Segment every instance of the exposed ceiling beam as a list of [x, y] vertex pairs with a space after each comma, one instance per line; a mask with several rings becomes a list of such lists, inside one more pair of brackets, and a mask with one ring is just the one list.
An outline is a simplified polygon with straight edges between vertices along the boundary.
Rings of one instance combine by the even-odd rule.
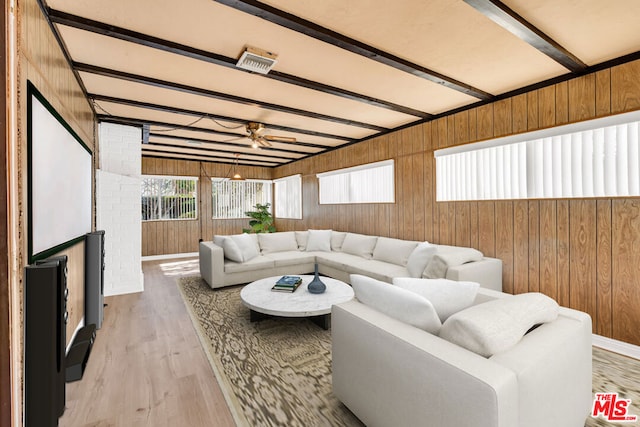
[[581, 72], [587, 68], [586, 64], [547, 35], [522, 17], [499, 0], [463, 0], [468, 4], [493, 21], [522, 40], [540, 51], [573, 72]]
[[[254, 121], [252, 120], [218, 115], [192, 110], [150, 103], [95, 94], [89, 93], [87, 96], [95, 101], [101, 101], [136, 107], [150, 109], [170, 113], [187, 115], [224, 121], [243, 124]], [[266, 127], [272, 129], [321, 137], [333, 139], [337, 139], [347, 141], [351, 141], [353, 138], [304, 129], [296, 128], [261, 122]]]
[[[235, 158], [231, 159], [223, 157], [208, 156], [184, 154], [170, 152], [156, 151], [147, 151], [143, 150], [140, 157], [182, 160], [190, 160], [211, 162], [234, 165], [236, 162]], [[238, 161], [238, 165], [246, 166], [269, 167], [276, 167], [286, 163], [267, 163], [256, 161], [244, 161], [240, 158]]]
[[[270, 147], [261, 147], [258, 149], [253, 149], [250, 144], [242, 144], [224, 141], [218, 141], [199, 138], [194, 138], [175, 135], [167, 135], [150, 132], [150, 138], [156, 138], [169, 139], [179, 141], [183, 141], [187, 143], [191, 141], [198, 143], [206, 144], [208, 146], [221, 146], [226, 148], [231, 147], [249, 149], [256, 151], [271, 151], [303, 156], [310, 154], [306, 152]], [[276, 157], [262, 154], [251, 154], [266, 157]], [[297, 159], [301, 157], [286, 157], [289, 159]], [[163, 145], [162, 143], [155, 142], [156, 144]], [[276, 156], [279, 158], [284, 158], [280, 156]]]
[[[243, 135], [227, 132], [223, 132], [211, 129], [173, 123], [149, 120], [127, 117], [123, 117], [104, 114], [98, 114], [97, 118], [99, 122], [103, 122], [128, 125], [141, 127], [145, 125], [169, 128], [191, 132], [196, 132], [216, 135], [221, 134], [236, 137], [243, 137]], [[331, 147], [319, 144], [315, 144], [306, 142], [296, 141], [295, 143], [285, 142], [278, 142], [278, 144], [302, 146], [322, 150]], [[284, 151], [297, 152], [291, 150], [271, 147], [270, 149]], [[234, 144], [244, 147], [248, 147], [250, 145]], [[306, 154], [310, 153], [304, 152]]]
[[50, 20], [55, 23], [134, 43], [221, 66], [290, 84], [355, 101], [425, 119], [430, 118], [431, 114], [419, 110], [325, 84], [289, 74], [273, 70], [266, 75], [253, 73], [236, 67], [237, 58], [232, 58], [155, 37], [145, 34], [59, 11], [50, 8], [46, 10]]
[[342, 118], [285, 106], [265, 102], [187, 85], [106, 68], [88, 64], [74, 62], [72, 66], [79, 71], [132, 82], [170, 90], [174, 90], [193, 95], [202, 96], [214, 99], [226, 101], [287, 113], [340, 124], [359, 127], [374, 130], [379, 132], [383, 132], [390, 129], [384, 127], [362, 122]]
[[420, 65], [411, 62], [321, 26], [317, 24], [255, 0], [213, 0], [217, 2], [292, 30], [378, 62], [449, 88], [483, 100], [487, 100], [493, 98], [491, 94], [447, 76], [441, 74]]
[[281, 163], [292, 159], [288, 158], [265, 156], [257, 154], [247, 153], [228, 152], [229, 156], [225, 156], [220, 152], [212, 152], [211, 150], [195, 147], [189, 147], [177, 146], [169, 144], [155, 143], [151, 143], [143, 146], [144, 149], [150, 151], [156, 151], [172, 153], [187, 154], [209, 156], [216, 156], [220, 158], [224, 158], [235, 159], [235, 154], [243, 155], [247, 161], [252, 161], [268, 163]]

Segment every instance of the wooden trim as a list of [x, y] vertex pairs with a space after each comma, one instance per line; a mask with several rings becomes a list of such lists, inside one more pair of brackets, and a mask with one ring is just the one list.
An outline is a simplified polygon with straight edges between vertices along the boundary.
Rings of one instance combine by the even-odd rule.
[[253, 0], [216, 0], [217, 2], [292, 30], [367, 58], [405, 72], [477, 98], [484, 100], [491, 100], [494, 96], [482, 90], [393, 55], [321, 26], [263, 3]]
[[324, 84], [274, 70], [265, 75], [252, 73], [236, 67], [237, 59], [227, 57], [145, 34], [81, 17], [49, 8], [46, 11], [50, 20], [55, 23], [83, 30], [152, 48], [221, 66], [286, 83], [378, 107], [422, 118], [430, 118], [430, 114], [416, 109]]
[[499, 0], [463, 0], [468, 4], [503, 28], [573, 72], [580, 72], [587, 68], [586, 64], [547, 35], [526, 20]]
[[[9, 139], [7, 124], [9, 120], [9, 110], [7, 106], [7, 95], [0, 98], [0, 111], [4, 111], [4, 119], [0, 121], [0, 133], [2, 137], [0, 144], [0, 282], [3, 286], [0, 286], [0, 425], [7, 426], [11, 425], [12, 402], [11, 383], [11, 349], [9, 274], [9, 248], [8, 223], [9, 201], [7, 191], [7, 146]], [[5, 53], [9, 52], [9, 47], [7, 43], [7, 4], [0, 9], [0, 45]], [[4, 60], [1, 65], [3, 73], [0, 82], [0, 93], [7, 94], [7, 71], [8, 63], [7, 56], [3, 55]]]
[[[96, 94], [89, 94], [88, 96], [95, 101], [101, 101], [113, 103], [171, 113], [189, 115], [197, 117], [208, 117], [213, 119], [235, 123], [245, 124], [252, 120], [206, 113], [206, 112], [191, 110], [156, 104]], [[352, 141], [352, 138], [340, 135], [331, 134], [315, 131], [278, 125], [270, 123], [262, 122], [266, 127], [279, 130], [327, 138], [336, 139], [347, 141]]]
[[374, 130], [380, 132], [389, 130], [390, 129], [372, 124], [338, 117], [276, 104], [264, 102], [257, 100], [205, 89], [169, 81], [139, 75], [83, 63], [74, 62], [73, 67], [79, 71], [151, 86], [210, 98], [220, 100], [282, 112], [345, 125], [352, 126]]

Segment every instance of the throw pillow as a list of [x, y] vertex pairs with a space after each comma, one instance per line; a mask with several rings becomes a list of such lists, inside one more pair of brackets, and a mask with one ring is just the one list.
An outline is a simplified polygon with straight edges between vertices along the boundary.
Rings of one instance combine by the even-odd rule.
[[306, 247], [306, 251], [320, 251], [331, 252], [331, 240], [332, 230], [314, 230], [310, 229], [308, 232], [308, 238]]
[[474, 301], [480, 285], [474, 282], [457, 281], [445, 279], [399, 278], [393, 278], [393, 284], [399, 287], [416, 293], [424, 297], [430, 301], [434, 307], [441, 321], [445, 322], [451, 315], [472, 305]]
[[234, 239], [227, 237], [222, 241], [222, 246], [224, 253], [224, 257], [232, 261], [240, 263], [244, 261], [241, 249], [239, 247]]
[[411, 277], [416, 278], [420, 278], [431, 259], [437, 251], [437, 246], [433, 245], [428, 242], [418, 243], [416, 248], [411, 253], [408, 258], [406, 267]]
[[425, 298], [419, 295], [384, 282], [361, 275], [351, 274], [350, 281], [356, 297], [360, 302], [396, 319], [436, 335], [441, 327], [441, 322], [432, 304]]
[[439, 247], [437, 253], [432, 257], [423, 274], [423, 277], [432, 279], [439, 278], [445, 278], [448, 268], [458, 266], [468, 262], [477, 261], [481, 260], [483, 258], [483, 254], [476, 249], [470, 248]]
[[257, 242], [256, 236], [244, 233], [243, 234], [235, 235], [230, 236], [228, 240], [230, 239], [234, 241], [238, 247], [242, 255], [242, 262], [248, 261], [258, 256], [259, 254], [259, 248]]
[[342, 246], [347, 233], [345, 232], [341, 232], [332, 230], [331, 237], [331, 247], [332, 251], [341, 251]]
[[440, 337], [485, 357], [507, 350], [517, 344], [529, 329], [535, 325], [553, 321], [558, 317], [559, 305], [552, 299], [540, 293], [525, 293], [476, 305], [454, 314], [445, 321], [440, 332]]
[[228, 236], [214, 235], [213, 238], [213, 243], [221, 247], [223, 246], [223, 242], [227, 237]]
[[303, 252], [306, 248], [308, 237], [308, 231], [295, 231], [295, 235], [297, 244], [298, 244], [298, 249]]
[[372, 259], [372, 254], [378, 238], [377, 236], [370, 236], [353, 233], [347, 233], [341, 248], [341, 251], [350, 254], [360, 256], [366, 259]]
[[413, 250], [417, 247], [418, 243], [414, 241], [403, 240], [383, 237], [378, 237], [372, 256], [373, 259], [390, 263], [401, 266], [406, 266], [409, 257]]
[[258, 234], [259, 244], [262, 254], [286, 251], [298, 251], [298, 245], [294, 231], [288, 232], [264, 233]]

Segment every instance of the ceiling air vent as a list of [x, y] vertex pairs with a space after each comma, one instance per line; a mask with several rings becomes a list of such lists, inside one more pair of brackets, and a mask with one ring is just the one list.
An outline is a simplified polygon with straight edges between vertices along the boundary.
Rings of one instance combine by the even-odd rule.
[[277, 55], [257, 48], [247, 47], [239, 59], [236, 65], [239, 68], [263, 74], [267, 74], [275, 64]]

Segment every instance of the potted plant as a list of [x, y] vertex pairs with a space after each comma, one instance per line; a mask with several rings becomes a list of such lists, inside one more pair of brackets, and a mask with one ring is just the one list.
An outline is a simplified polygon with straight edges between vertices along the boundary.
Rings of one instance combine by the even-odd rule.
[[248, 211], [244, 213], [252, 219], [248, 222], [251, 228], [243, 228], [243, 233], [271, 233], [276, 231], [274, 224], [273, 226], [274, 219], [272, 215], [269, 211], [270, 203], [264, 204], [259, 203], [255, 205], [255, 211]]

